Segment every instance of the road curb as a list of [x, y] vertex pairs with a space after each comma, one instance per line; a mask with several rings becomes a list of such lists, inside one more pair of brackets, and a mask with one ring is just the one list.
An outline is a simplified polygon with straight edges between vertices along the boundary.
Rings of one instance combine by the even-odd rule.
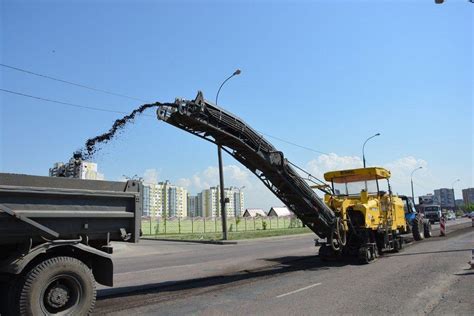
[[223, 245], [233, 245], [238, 244], [238, 241], [232, 240], [186, 240], [172, 239], [160, 238], [144, 237], [139, 238], [142, 240], [161, 241], [175, 242], [190, 243], [210, 244]]
[[172, 239], [162, 238], [142, 237], [139, 239], [146, 240], [171, 241], [175, 242], [196, 243], [206, 244], [231, 245], [252, 242], [268, 240], [273, 240], [293, 238], [303, 237], [315, 234], [311, 232], [306, 233], [284, 235], [264, 237], [244, 239], [232, 240], [188, 240]]

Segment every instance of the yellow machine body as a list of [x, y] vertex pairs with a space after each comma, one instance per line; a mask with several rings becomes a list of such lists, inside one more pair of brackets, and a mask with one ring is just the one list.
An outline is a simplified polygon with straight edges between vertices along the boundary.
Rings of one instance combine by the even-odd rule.
[[[336, 192], [334, 195], [326, 194], [324, 199], [326, 204], [339, 214], [344, 221], [346, 230], [350, 229], [346, 221], [350, 215], [352, 224], [359, 229], [365, 229], [377, 231], [385, 230], [398, 231], [396, 230], [405, 231], [407, 225], [405, 220], [404, 205], [402, 199], [390, 193], [390, 190], [386, 191], [380, 190], [381, 184], [390, 178], [390, 171], [379, 167], [373, 167], [369, 168], [364, 168], [334, 171], [329, 172], [324, 175], [325, 180], [331, 183], [333, 188]], [[357, 186], [353, 186], [352, 192], [347, 187], [357, 182], [363, 188], [358, 192], [356, 192]], [[376, 190], [372, 192], [367, 188], [369, 183], [376, 186]], [[346, 192], [337, 192], [335, 186], [346, 188]]]

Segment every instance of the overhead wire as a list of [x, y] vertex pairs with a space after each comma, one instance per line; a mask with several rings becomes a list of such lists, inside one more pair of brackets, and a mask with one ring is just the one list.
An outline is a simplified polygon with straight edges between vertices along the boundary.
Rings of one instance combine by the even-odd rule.
[[[102, 108], [84, 105], [67, 102], [51, 99], [32, 95], [20, 92], [10, 90], [6, 89], [0, 88], [0, 91], [16, 95], [30, 98], [48, 102], [53, 103], [79, 108], [91, 110], [104, 112], [108, 112], [122, 114], [128, 114], [128, 112], [113, 110]], [[150, 116], [152, 115], [148, 115], [144, 114], [146, 116]]]
[[[17, 71], [28, 74], [51, 80], [63, 83], [86, 89], [111, 95], [144, 102], [149, 102], [149, 101], [139, 98], [120, 93], [115, 92], [93, 87], [88, 85], [81, 84], [47, 75], [42, 74], [25, 69], [1, 63], [0, 62], [0, 66]], [[25, 93], [17, 92], [5, 89], [0, 89], [0, 90], [5, 92], [17, 95], [36, 99], [49, 102], [66, 105], [74, 107], [81, 108], [98, 111], [118, 113], [123, 114], [127, 112], [106, 109], [95, 107], [88, 106], [66, 102], [30, 95]], [[328, 153], [324, 152], [286, 140], [282, 138], [269, 134], [258, 131], [261, 134], [287, 144], [307, 150], [316, 153], [328, 155]], [[144, 114], [146, 116], [152, 116], [148, 115]]]
[[81, 84], [66, 80], [58, 78], [53, 77], [48, 75], [41, 74], [28, 70], [0, 63], [0, 66], [21, 72], [29, 74], [48, 79], [56, 81], [75, 86], [87, 89], [94, 91], [103, 93], [116, 96], [130, 99], [148, 103], [149, 101], [139, 98], [123, 94], [93, 87], [87, 85]]

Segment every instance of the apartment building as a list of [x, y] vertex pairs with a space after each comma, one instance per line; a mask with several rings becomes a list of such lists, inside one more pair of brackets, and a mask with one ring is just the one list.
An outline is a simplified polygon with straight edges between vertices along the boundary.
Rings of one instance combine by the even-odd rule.
[[465, 206], [472, 204], [474, 204], [474, 188], [467, 188], [462, 190], [463, 201]]
[[142, 198], [145, 204], [145, 200], [149, 204], [143, 206], [145, 215], [145, 208], [148, 207], [147, 212], [148, 216], [161, 217], [188, 217], [187, 191], [185, 188], [173, 185], [168, 181], [155, 183], [144, 183], [143, 195], [147, 194], [149, 196]]
[[[220, 187], [216, 186], [202, 191], [196, 198], [197, 207], [201, 216], [210, 217], [216, 217], [221, 216], [220, 195]], [[243, 215], [245, 209], [244, 200], [244, 194], [241, 189], [234, 187], [224, 188], [224, 196], [226, 200], [226, 213], [227, 217], [239, 217]]]
[[445, 188], [442, 188], [434, 190], [434, 194], [436, 199], [442, 208], [449, 209], [454, 209], [455, 207], [455, 199], [454, 190], [452, 189]]
[[70, 159], [68, 163], [57, 162], [50, 168], [48, 173], [50, 177], [62, 177], [83, 179], [90, 180], [104, 180], [103, 174], [99, 173], [97, 164], [92, 162], [87, 161], [83, 161], [79, 154], [74, 154], [74, 157]]

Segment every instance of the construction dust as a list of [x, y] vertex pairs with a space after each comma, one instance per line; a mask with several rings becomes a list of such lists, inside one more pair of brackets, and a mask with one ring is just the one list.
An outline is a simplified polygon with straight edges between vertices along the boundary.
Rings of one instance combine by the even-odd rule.
[[137, 115], [139, 115], [147, 109], [162, 106], [172, 106], [176, 104], [172, 103], [164, 103], [157, 102], [149, 104], [144, 104], [134, 110], [129, 114], [121, 118], [116, 120], [110, 129], [106, 132], [100, 135], [94, 137], [87, 140], [85, 146], [80, 152], [82, 159], [86, 160], [90, 160], [94, 156], [98, 149], [98, 145], [102, 143], [106, 143], [113, 139], [116, 134], [121, 130], [128, 124], [133, 122]]

